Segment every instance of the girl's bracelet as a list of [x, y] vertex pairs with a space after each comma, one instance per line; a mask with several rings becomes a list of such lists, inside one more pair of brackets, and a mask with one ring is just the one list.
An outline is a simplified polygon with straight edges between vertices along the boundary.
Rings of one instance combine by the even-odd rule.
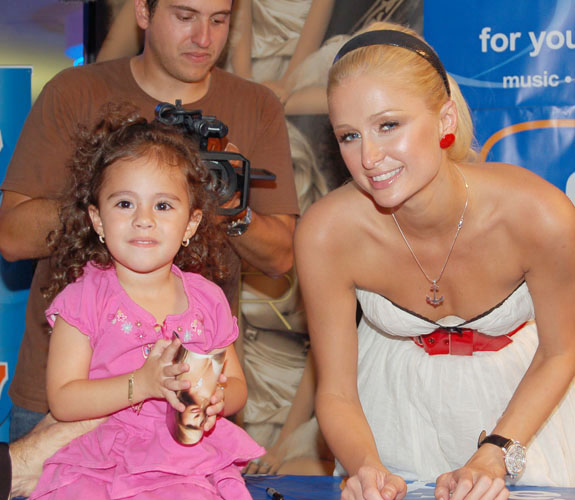
[[136, 405], [134, 404], [133, 400], [134, 378], [135, 372], [132, 372], [129, 377], [128, 382], [128, 400], [133, 411], [138, 415], [140, 411], [143, 404], [143, 401], [142, 401]]

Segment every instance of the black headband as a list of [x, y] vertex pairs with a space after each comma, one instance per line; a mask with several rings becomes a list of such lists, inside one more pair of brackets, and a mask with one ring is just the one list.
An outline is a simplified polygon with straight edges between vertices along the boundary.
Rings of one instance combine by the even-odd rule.
[[408, 49], [422, 57], [428, 61], [440, 75], [446, 88], [449, 97], [451, 94], [447, 74], [443, 65], [437, 55], [429, 45], [418, 38], [409, 34], [395, 30], [375, 30], [362, 33], [354, 37], [344, 44], [335, 57], [333, 63], [334, 64], [341, 58], [348, 53], [359, 48], [374, 45], [388, 45]]

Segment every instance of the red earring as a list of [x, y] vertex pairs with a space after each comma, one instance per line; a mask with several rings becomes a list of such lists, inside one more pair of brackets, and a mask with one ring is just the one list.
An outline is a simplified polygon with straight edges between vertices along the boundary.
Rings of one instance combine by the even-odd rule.
[[440, 146], [443, 150], [448, 148], [454, 143], [455, 139], [455, 135], [451, 133], [447, 133], [440, 141]]

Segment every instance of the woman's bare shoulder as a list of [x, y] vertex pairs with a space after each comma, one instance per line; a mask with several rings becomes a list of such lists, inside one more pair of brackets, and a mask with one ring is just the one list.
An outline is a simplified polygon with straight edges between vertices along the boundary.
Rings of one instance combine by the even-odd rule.
[[491, 184], [493, 188], [497, 188], [507, 191], [511, 190], [520, 194], [524, 192], [529, 194], [534, 188], [546, 195], [551, 194], [555, 196], [563, 194], [561, 191], [539, 175], [524, 167], [512, 164], [500, 162], [479, 162], [481, 163], [465, 164], [462, 166], [474, 175], [483, 178], [484, 182]]
[[300, 220], [299, 225], [312, 224], [320, 223], [326, 225], [338, 224], [343, 220], [352, 219], [355, 211], [359, 210], [365, 196], [361, 192], [352, 181], [341, 186], [330, 192], [317, 201], [307, 210]]
[[474, 184], [478, 190], [479, 202], [491, 207], [499, 212], [501, 217], [507, 219], [519, 228], [531, 227], [541, 236], [545, 234], [553, 235], [563, 230], [568, 226], [575, 224], [575, 207], [564, 192], [537, 174], [525, 168], [516, 165], [495, 163], [481, 163], [463, 167], [471, 183], [471, 188]]
[[365, 203], [364, 196], [353, 183], [347, 183], [329, 193], [313, 204], [299, 220], [296, 230], [296, 246], [298, 241], [305, 240], [306, 244], [321, 245], [333, 245], [346, 239], [348, 234], [352, 231], [363, 204]]

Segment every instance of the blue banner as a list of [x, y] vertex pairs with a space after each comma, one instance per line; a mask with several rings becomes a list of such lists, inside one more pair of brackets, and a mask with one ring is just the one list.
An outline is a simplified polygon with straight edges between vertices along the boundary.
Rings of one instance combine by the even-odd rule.
[[[244, 475], [246, 483], [253, 500], [269, 500], [272, 496], [272, 491], [268, 492], [269, 487], [283, 495], [285, 500], [339, 500], [341, 496], [342, 477], [334, 476], [261, 475]], [[509, 485], [509, 500], [575, 500], [575, 488], [539, 487]], [[407, 493], [403, 500], [435, 500], [435, 484], [418, 481], [407, 481]]]
[[534, 171], [565, 192], [575, 204], [575, 150], [573, 141], [575, 134], [575, 0], [469, 0], [465, 2], [435, 0], [425, 3], [424, 22], [424, 35], [438, 53], [448, 71], [458, 82], [472, 110], [482, 157], [487, 160], [514, 163]]
[[[14, 263], [9, 263], [0, 257], [0, 441], [8, 441], [8, 419], [11, 403], [7, 393], [9, 384], [14, 372], [19, 348], [24, 329], [25, 310], [32, 273], [32, 263], [27, 261]], [[4, 178], [8, 164], [15, 148], [20, 132], [31, 106], [31, 79], [32, 69], [28, 67], [0, 67], [0, 182]]]

